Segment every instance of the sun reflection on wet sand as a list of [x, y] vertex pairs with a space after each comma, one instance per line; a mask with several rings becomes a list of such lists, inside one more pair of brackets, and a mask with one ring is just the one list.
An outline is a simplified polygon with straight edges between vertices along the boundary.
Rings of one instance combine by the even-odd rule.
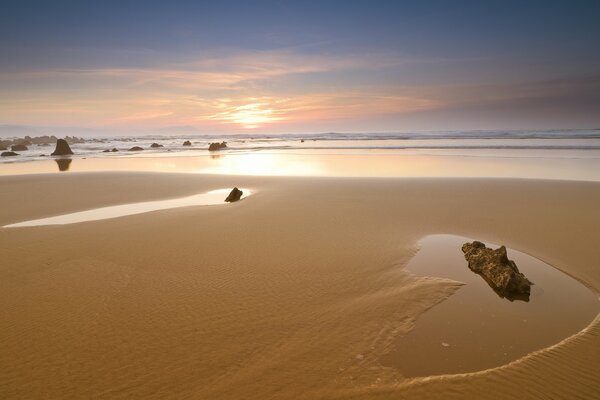
[[[366, 154], [307, 154], [276, 152], [236, 153], [224, 153], [216, 155], [138, 157], [134, 156], [78, 159], [74, 158], [67, 168], [70, 172], [107, 171], [171, 172], [239, 175], [280, 176], [383, 177], [489, 177], [555, 179], [600, 181], [600, 159], [592, 158], [514, 157], [473, 157], [449, 155], [411, 154], [386, 153], [373, 151]], [[0, 175], [8, 175], [57, 172], [55, 159], [29, 162], [13, 162], [0, 164]]]

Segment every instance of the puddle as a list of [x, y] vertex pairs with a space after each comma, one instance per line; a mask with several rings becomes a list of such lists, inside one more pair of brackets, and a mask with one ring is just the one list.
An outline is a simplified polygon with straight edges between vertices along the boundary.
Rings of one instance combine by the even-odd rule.
[[[49, 225], [68, 224], [114, 218], [167, 209], [189, 206], [207, 205], [228, 204], [223, 201], [232, 189], [219, 189], [204, 193], [180, 198], [165, 200], [135, 203], [99, 208], [45, 218], [21, 222], [4, 226], [4, 228], [19, 227], [27, 227]], [[243, 192], [242, 200], [252, 194], [248, 189], [241, 189]]]
[[[507, 249], [509, 259], [514, 260], [520, 270], [533, 284], [529, 301], [509, 300], [498, 295], [481, 276], [470, 270], [461, 250], [461, 245], [474, 239], [450, 235], [431, 235], [420, 241], [420, 250], [407, 266], [407, 270], [416, 275], [449, 278], [466, 284], [447, 299], [426, 312], [417, 320], [412, 331], [396, 340], [392, 351], [380, 360], [382, 365], [399, 369], [404, 376], [411, 377], [472, 372], [499, 366], [522, 357], [533, 351], [553, 345], [585, 328], [600, 311], [600, 302], [596, 294], [576, 280], [536, 258], [512, 249]], [[485, 243], [487, 247], [498, 248], [497, 244]]]

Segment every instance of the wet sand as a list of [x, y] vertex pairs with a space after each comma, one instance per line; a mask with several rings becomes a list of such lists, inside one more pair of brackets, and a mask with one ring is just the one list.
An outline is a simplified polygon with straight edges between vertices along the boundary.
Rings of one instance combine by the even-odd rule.
[[599, 292], [600, 183], [495, 179], [304, 178], [140, 173], [72, 173], [0, 177], [0, 225], [103, 207], [187, 196], [224, 187], [242, 186], [252, 190], [253, 196], [228, 206], [193, 206], [77, 224], [0, 229], [0, 319], [4, 323], [0, 333], [0, 397], [10, 399], [63, 398], [291, 399], [342, 398], [595, 398], [600, 394], [600, 318], [587, 328], [552, 347], [540, 350], [507, 365], [476, 373], [407, 379], [400, 369], [383, 367], [379, 360], [392, 349], [397, 338], [417, 326], [421, 315], [456, 292], [461, 284], [445, 278], [415, 276], [403, 269], [416, 252], [418, 240], [429, 234], [449, 233], [505, 245], [545, 261]]

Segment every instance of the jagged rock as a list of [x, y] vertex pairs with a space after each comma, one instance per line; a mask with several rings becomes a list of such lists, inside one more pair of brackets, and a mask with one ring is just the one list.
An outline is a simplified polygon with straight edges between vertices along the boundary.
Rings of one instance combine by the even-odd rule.
[[131, 148], [130, 147], [129, 151], [141, 151], [144, 149], [138, 146], [135, 146]]
[[234, 202], [240, 200], [241, 196], [243, 195], [243, 191], [242, 191], [236, 187], [235, 186], [225, 200], [225, 202]]
[[11, 150], [14, 152], [15, 151], [24, 151], [28, 150], [27, 146], [23, 144], [16, 144], [11, 146]]
[[153, 148], [158, 148], [163, 147], [163, 145], [156, 143], [152, 143], [150, 147]]
[[183, 146], [190, 146], [193, 144], [188, 140], [186, 140], [183, 144]]
[[220, 143], [216, 142], [214, 143], [210, 143], [209, 146], [208, 150], [211, 151], [221, 150], [222, 149], [227, 148], [227, 145], [225, 141], [224, 141]]
[[110, 151], [113, 152], [117, 152], [120, 151], [116, 148], [114, 148]]
[[69, 145], [65, 139], [58, 139], [56, 143], [56, 147], [54, 152], [50, 154], [54, 156], [59, 155], [72, 155], [73, 153]]
[[465, 258], [468, 262], [468, 267], [473, 271], [481, 275], [498, 294], [511, 300], [518, 298], [519, 295], [525, 295], [527, 300], [530, 293], [530, 287], [532, 284], [518, 269], [514, 261], [508, 259], [505, 245], [495, 250], [486, 247], [484, 243], [477, 241], [470, 243], [465, 243], [462, 248]]
[[2, 157], [18, 156], [19, 154], [12, 151], [4, 151], [6, 152], [2, 152], [0, 155]]

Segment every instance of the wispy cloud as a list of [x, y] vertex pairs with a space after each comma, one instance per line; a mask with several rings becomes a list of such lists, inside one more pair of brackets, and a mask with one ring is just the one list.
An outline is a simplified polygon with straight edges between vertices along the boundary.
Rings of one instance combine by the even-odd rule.
[[[286, 50], [216, 54], [185, 62], [166, 62], [160, 67], [110, 68], [66, 68], [22, 71], [0, 74], [0, 80], [11, 83], [22, 94], [26, 92], [36, 105], [27, 104], [27, 112], [39, 113], [40, 118], [48, 118], [51, 109], [54, 114], [50, 119], [63, 124], [82, 121], [67, 121], [78, 117], [66, 111], [76, 109], [83, 110], [89, 124], [102, 126], [160, 124], [172, 125], [189, 124], [212, 126], [221, 124], [247, 128], [253, 128], [300, 119], [348, 119], [359, 115], [406, 112], [436, 107], [438, 102], [416, 96], [385, 93], [379, 88], [364, 88], [371, 76], [379, 71], [415, 61], [395, 54], [345, 55], [326, 55], [304, 54]], [[364, 87], [353, 90], [353, 84], [327, 91], [304, 88], [289, 84], [288, 78], [301, 75], [328, 74], [332, 76], [349, 71], [359, 73], [361, 80], [355, 83]], [[13, 112], [12, 116], [25, 114], [26, 110], [18, 100], [9, 107]], [[272, 88], [274, 80], [278, 80], [276, 90]]]

